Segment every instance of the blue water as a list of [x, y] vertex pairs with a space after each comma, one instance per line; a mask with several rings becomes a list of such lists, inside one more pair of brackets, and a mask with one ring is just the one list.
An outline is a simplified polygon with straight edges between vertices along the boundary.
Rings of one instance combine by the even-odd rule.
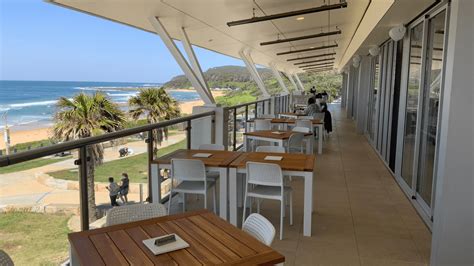
[[[121, 103], [126, 103], [129, 98], [137, 94], [138, 90], [120, 90], [120, 88], [133, 88], [156, 87], [162, 85], [157, 83], [131, 83], [109, 82], [88, 82], [42, 81], [12, 81], [0, 80], [0, 119], [0, 128], [4, 127], [4, 120], [2, 116], [7, 112], [7, 120], [9, 125], [17, 127], [27, 125], [47, 125], [51, 123], [53, 115], [55, 111], [55, 104], [58, 98], [63, 97], [71, 98], [79, 92], [92, 93], [99, 90], [107, 94], [114, 102]], [[190, 101], [199, 99], [199, 95], [195, 92], [175, 92], [170, 92], [172, 97], [179, 101]]]

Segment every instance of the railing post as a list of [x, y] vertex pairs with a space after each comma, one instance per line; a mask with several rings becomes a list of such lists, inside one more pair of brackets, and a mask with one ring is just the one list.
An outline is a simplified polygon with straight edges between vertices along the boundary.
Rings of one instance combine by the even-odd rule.
[[245, 129], [244, 129], [246, 133], [248, 130], [247, 126], [248, 118], [248, 105], [246, 105], [245, 108]]
[[149, 130], [151, 131], [148, 131], [148, 137], [146, 141], [147, 145], [148, 159], [148, 185], [147, 183], [148, 191], [148, 196], [147, 198], [149, 202], [153, 202], [152, 183], [152, 163], [154, 159], [154, 149], [153, 144], [154, 140], [153, 135], [153, 130]]
[[187, 136], [187, 149], [191, 149], [191, 128], [192, 130], [191, 124], [191, 120], [188, 120], [187, 123], [186, 132], [187, 130], [186, 138]]
[[255, 106], [254, 113], [255, 111], [254, 117], [255, 119], [258, 118], [258, 101], [257, 103], [256, 101]]
[[82, 231], [89, 230], [89, 217], [88, 194], [88, 185], [87, 178], [88, 180], [87, 171], [87, 165], [88, 161], [87, 152], [87, 146], [83, 146], [79, 148], [79, 159], [75, 161], [75, 164], [79, 166], [79, 179], [80, 201], [80, 207], [81, 229]]
[[236, 146], [237, 135], [236, 137], [237, 131], [237, 108], [234, 108], [233, 119], [233, 149], [235, 152], [237, 145]]

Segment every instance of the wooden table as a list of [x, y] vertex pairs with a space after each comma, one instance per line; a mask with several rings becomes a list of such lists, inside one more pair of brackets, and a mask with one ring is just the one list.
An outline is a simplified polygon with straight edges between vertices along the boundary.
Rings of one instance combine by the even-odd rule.
[[[220, 183], [219, 192], [219, 216], [227, 220], [227, 195], [228, 191], [227, 187], [228, 177], [228, 167], [230, 163], [243, 153], [240, 152], [208, 150], [192, 150], [180, 149], [175, 151], [154, 160], [152, 164], [152, 167], [158, 168], [152, 172], [152, 182], [158, 184], [158, 175], [161, 169], [171, 169], [171, 159], [175, 158], [178, 159], [190, 159], [201, 160], [204, 164], [207, 171], [212, 171], [219, 172], [219, 185]], [[206, 153], [213, 154], [208, 158], [197, 158], [192, 156], [197, 153]], [[156, 175], [156, 182], [153, 178], [153, 175]]]
[[[313, 184], [315, 165], [315, 155], [280, 153], [251, 152], [249, 153], [243, 153], [229, 165], [229, 204], [230, 222], [237, 226], [237, 173], [246, 174], [246, 162], [261, 162], [278, 164], [282, 169], [283, 175], [292, 176], [302, 176], [304, 179], [304, 228], [303, 232], [304, 236], [311, 236], [311, 223], [313, 207]], [[281, 156], [284, 158], [280, 161], [271, 161], [263, 159], [268, 155], [277, 156]]]
[[[296, 132], [290, 131], [266, 130], [261, 131], [257, 131], [249, 132], [244, 133], [244, 150], [249, 152], [249, 143], [248, 143], [251, 139], [256, 140], [266, 141], [270, 142], [275, 143], [279, 146], [284, 147], [284, 143], [288, 142], [291, 135]], [[306, 147], [306, 153], [311, 154], [313, 153], [313, 142], [314, 138], [312, 133], [305, 133]]]
[[[311, 120], [313, 126], [313, 130], [316, 129], [318, 130], [318, 154], [322, 154], [323, 141], [324, 129], [324, 124], [322, 119], [311, 119], [310, 122]], [[297, 119], [293, 118], [274, 118], [270, 120], [272, 124], [275, 124], [282, 125], [284, 126], [279, 128], [283, 130], [288, 130], [288, 125], [293, 125], [296, 123]], [[258, 118], [256, 119], [249, 120], [248, 119], [247, 124], [251, 124], [255, 122], [255, 120], [263, 119], [265, 118]], [[250, 131], [249, 127], [247, 127], [247, 131]]]
[[[202, 210], [199, 211], [167, 216], [141, 221], [107, 227], [93, 230], [73, 233], [68, 234], [71, 250], [71, 265], [181, 265], [250, 264], [255, 265], [284, 263], [284, 256], [210, 212]], [[188, 243], [191, 247], [155, 256], [142, 242], [143, 240], [164, 235], [172, 233], [176, 233]]]

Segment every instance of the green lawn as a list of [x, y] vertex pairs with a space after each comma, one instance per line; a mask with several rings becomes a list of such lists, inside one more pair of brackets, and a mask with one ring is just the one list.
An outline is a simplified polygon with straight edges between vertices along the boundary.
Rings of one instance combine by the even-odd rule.
[[[147, 177], [148, 166], [147, 161], [147, 153], [132, 156], [122, 159], [111, 161], [97, 167], [95, 174], [95, 182], [108, 182], [108, 177], [113, 176], [117, 182], [120, 178], [122, 173], [124, 172], [128, 173], [131, 183], [147, 183]], [[74, 180], [78, 180], [78, 175], [77, 168], [73, 170], [65, 170], [47, 173], [57, 179]], [[185, 148], [186, 146], [186, 140], [183, 140], [175, 144], [163, 148], [158, 151], [158, 156], [162, 156], [175, 150]]]
[[46, 214], [22, 212], [8, 212], [6, 213], [0, 213], [0, 249], [8, 253], [12, 258], [16, 265], [57, 265], [68, 258], [68, 246], [67, 235], [70, 231], [67, 226], [67, 222], [70, 216], [55, 214]]
[[0, 168], [0, 174], [5, 174], [15, 172], [22, 171], [39, 167], [57, 162], [72, 158], [70, 157], [72, 156], [66, 156], [68, 157], [48, 158], [42, 158], [29, 161], [26, 162]]

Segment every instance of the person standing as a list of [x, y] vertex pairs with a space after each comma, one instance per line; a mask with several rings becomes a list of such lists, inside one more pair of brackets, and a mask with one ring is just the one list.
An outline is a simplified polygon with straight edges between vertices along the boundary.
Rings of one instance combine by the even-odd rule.
[[109, 192], [109, 195], [112, 207], [113, 206], [119, 206], [119, 204], [117, 202], [117, 197], [120, 189], [119, 185], [115, 182], [113, 177], [110, 177], [108, 178], [109, 182], [109, 186], [106, 187]]
[[127, 173], [122, 173], [122, 175], [120, 189], [119, 194], [120, 192], [120, 199], [121, 199], [123, 203], [128, 203], [128, 195], [127, 197], [129, 190], [129, 178]]

